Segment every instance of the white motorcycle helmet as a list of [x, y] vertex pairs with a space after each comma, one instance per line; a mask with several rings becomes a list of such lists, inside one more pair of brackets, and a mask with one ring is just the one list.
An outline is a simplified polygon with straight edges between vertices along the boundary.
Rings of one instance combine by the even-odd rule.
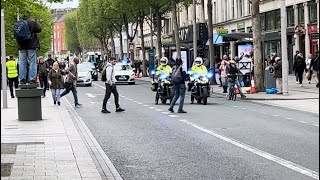
[[198, 66], [202, 65], [203, 63], [203, 59], [201, 57], [197, 57], [194, 61], [194, 64]]
[[168, 59], [166, 57], [162, 57], [160, 60], [160, 64], [164, 66], [168, 64]]

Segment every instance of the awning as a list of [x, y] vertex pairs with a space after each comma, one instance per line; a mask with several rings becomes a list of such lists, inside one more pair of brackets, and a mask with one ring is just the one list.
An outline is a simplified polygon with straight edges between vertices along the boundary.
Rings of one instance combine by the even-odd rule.
[[240, 32], [238, 33], [232, 33], [220, 35], [227, 38], [230, 38], [238, 40], [246, 38], [253, 38], [253, 34], [251, 33]]
[[[213, 34], [213, 44], [217, 44], [216, 45], [220, 44], [224, 44], [226, 42], [223, 42], [222, 36], [218, 35], [220, 34], [214, 33]], [[209, 39], [206, 44], [207, 45], [209, 45], [210, 41], [209, 43]]]

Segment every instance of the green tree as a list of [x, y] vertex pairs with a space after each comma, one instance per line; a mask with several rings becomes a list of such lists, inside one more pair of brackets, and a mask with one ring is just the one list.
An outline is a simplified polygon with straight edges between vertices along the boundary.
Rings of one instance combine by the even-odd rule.
[[18, 51], [16, 42], [13, 36], [13, 29], [18, 17], [20, 17], [27, 13], [31, 19], [35, 19], [39, 21], [41, 25], [42, 31], [38, 36], [40, 41], [40, 50], [37, 51], [38, 55], [42, 55], [51, 49], [51, 38], [53, 25], [52, 20], [52, 15], [49, 9], [45, 5], [32, 0], [26, 0], [22, 1], [16, 0], [8, 2], [3, 0], [1, 5], [5, 12], [5, 25], [6, 47], [6, 54], [11, 55], [18, 55]]
[[83, 50], [82, 49], [80, 45], [78, 37], [77, 24], [77, 13], [78, 12], [74, 11], [66, 14], [64, 19], [65, 25], [65, 37], [67, 49], [70, 51], [79, 53]]

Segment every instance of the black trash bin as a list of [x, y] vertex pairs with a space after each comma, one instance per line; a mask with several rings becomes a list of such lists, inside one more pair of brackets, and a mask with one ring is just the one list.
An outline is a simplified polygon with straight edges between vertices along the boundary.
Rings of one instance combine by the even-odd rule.
[[268, 66], [265, 70], [265, 88], [267, 89], [276, 88], [276, 83], [275, 70], [273, 66]]

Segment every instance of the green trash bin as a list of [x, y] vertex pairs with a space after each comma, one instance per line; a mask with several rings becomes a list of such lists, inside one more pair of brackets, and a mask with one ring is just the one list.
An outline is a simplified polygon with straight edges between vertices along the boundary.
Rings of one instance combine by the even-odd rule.
[[42, 88], [37, 87], [35, 88], [22, 88], [16, 89], [16, 95], [18, 102], [18, 120], [23, 121], [29, 121], [42, 120], [42, 114], [41, 97], [43, 92]]

